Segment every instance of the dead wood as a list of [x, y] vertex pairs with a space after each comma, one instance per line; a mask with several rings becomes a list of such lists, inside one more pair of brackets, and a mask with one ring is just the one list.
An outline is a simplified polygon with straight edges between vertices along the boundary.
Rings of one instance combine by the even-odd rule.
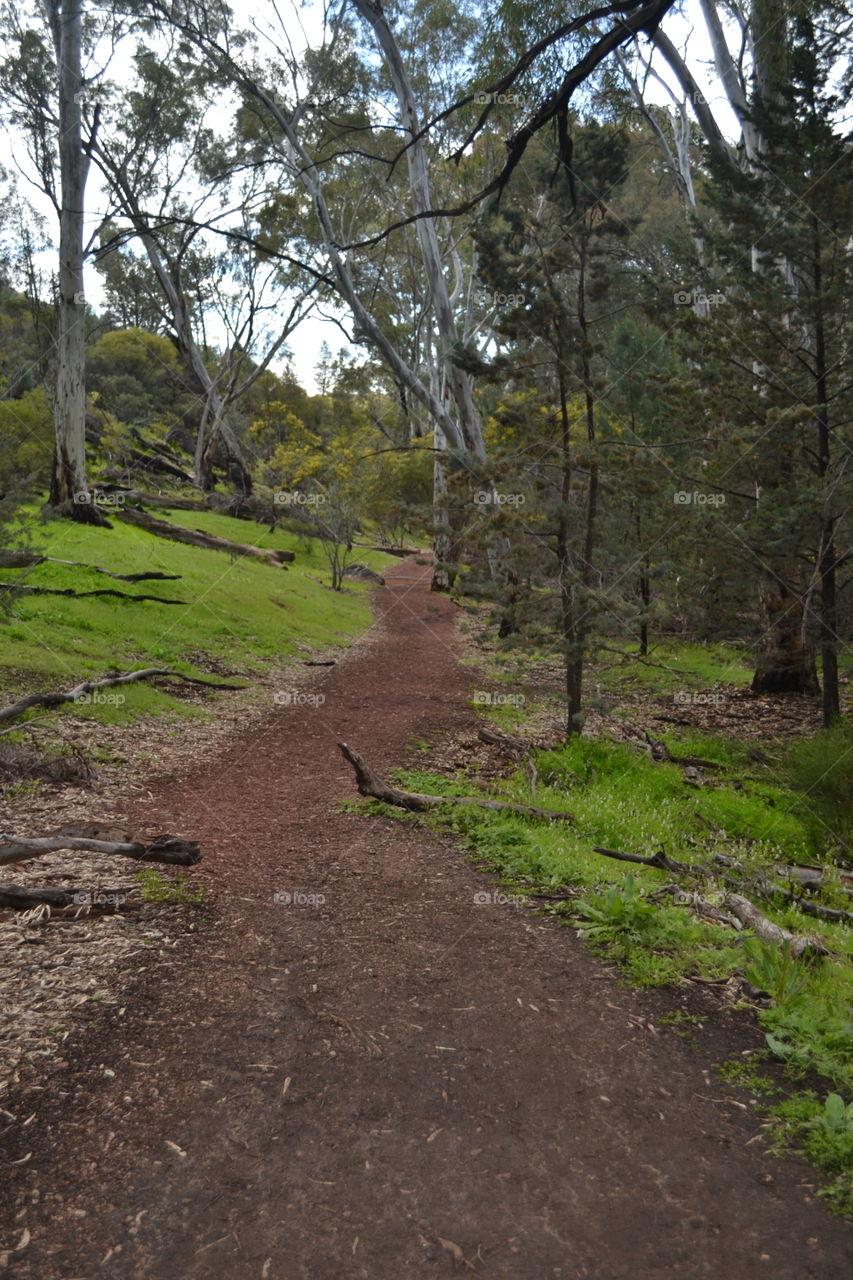
[[115, 597], [121, 600], [139, 602], [149, 601], [169, 605], [183, 605], [186, 601], [146, 594], [129, 593], [110, 588], [81, 591], [71, 588], [49, 588], [29, 585], [0, 582], [0, 592], [13, 592], [19, 595], [45, 595], [78, 598], [103, 597]]
[[531, 748], [531, 744], [520, 738], [486, 726], [480, 726], [477, 735], [479, 740], [488, 745], [498, 746], [509, 751], [526, 752]]
[[179, 672], [160, 668], [147, 668], [94, 681], [84, 681], [67, 692], [50, 692], [29, 694], [10, 705], [0, 709], [0, 722], [11, 720], [35, 706], [54, 707], [70, 702], [76, 702], [85, 696], [104, 688], [133, 683], [145, 679], [156, 677], [182, 680], [189, 683], [220, 690], [237, 690], [244, 687], [192, 677]]
[[155, 571], [126, 574], [117, 573], [98, 566], [82, 562], [76, 562], [29, 552], [0, 549], [0, 568], [11, 569], [34, 567], [43, 563], [50, 563], [88, 570], [114, 579], [131, 583], [152, 580], [179, 580], [181, 575], [164, 573]]
[[724, 911], [717, 905], [703, 898], [700, 894], [683, 890], [679, 885], [666, 885], [649, 896], [655, 898], [659, 896], [671, 896], [675, 905], [686, 907], [700, 915], [738, 931], [743, 928], [741, 921], [735, 916]]
[[139, 861], [147, 861], [176, 866], [193, 866], [202, 860], [197, 842], [165, 834], [146, 840], [133, 839], [125, 833], [86, 824], [69, 824], [55, 832], [39, 837], [22, 837], [9, 833], [0, 833], [0, 865], [27, 861], [47, 853], [65, 850], [82, 850], [125, 857]]
[[786, 901], [795, 906], [805, 914], [834, 923], [839, 923], [847, 925], [853, 925], [853, 913], [839, 909], [828, 907], [790, 893], [784, 893], [783, 896]]
[[476, 797], [453, 797], [404, 791], [394, 787], [384, 781], [373, 771], [360, 754], [350, 748], [344, 743], [338, 743], [339, 749], [355, 771], [357, 787], [360, 794], [410, 811], [421, 812], [444, 805], [479, 807], [494, 811], [508, 812], [520, 816], [547, 820], [574, 821], [574, 815], [562, 811], [519, 805]]
[[647, 856], [609, 849], [604, 847], [594, 846], [593, 850], [601, 855], [617, 860], [661, 869], [680, 874], [689, 873], [696, 873], [705, 874], [705, 868], [695, 864], [686, 864], [671, 858], [662, 849], [653, 855]]
[[826, 948], [815, 938], [794, 934], [766, 918], [748, 899], [737, 893], [726, 893], [723, 903], [741, 923], [752, 931], [756, 936], [765, 941], [778, 944], [789, 943], [793, 955], [800, 956], [807, 954], [827, 954]]
[[391, 555], [400, 558], [407, 558], [420, 555], [421, 551], [417, 548], [380, 546], [376, 546], [354, 542], [353, 546], [360, 549], [366, 549]]
[[83, 906], [96, 910], [113, 910], [125, 905], [130, 891], [126, 888], [89, 890], [54, 888], [41, 888], [13, 885], [0, 881], [0, 908], [10, 908], [14, 910], [25, 910], [35, 906], [47, 905], [54, 910], [63, 910], [70, 907], [78, 909]]
[[157, 536], [203, 549], [221, 551], [232, 555], [257, 559], [279, 569], [295, 559], [295, 552], [277, 549], [267, 549], [234, 542], [211, 535], [198, 530], [191, 530], [154, 517], [136, 507], [125, 507], [114, 512], [116, 516]]

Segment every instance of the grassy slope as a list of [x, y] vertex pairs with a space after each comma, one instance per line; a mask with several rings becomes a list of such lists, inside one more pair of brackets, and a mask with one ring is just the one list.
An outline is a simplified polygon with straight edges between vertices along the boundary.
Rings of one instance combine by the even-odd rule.
[[[117, 520], [109, 531], [57, 521], [33, 528], [32, 548], [53, 557], [84, 562], [122, 573], [157, 571], [182, 575], [177, 582], [122, 583], [83, 569], [46, 564], [20, 574], [5, 570], [4, 578], [39, 586], [91, 590], [110, 587], [132, 594], [154, 594], [186, 601], [180, 606], [102, 598], [19, 597], [9, 618], [0, 621], [0, 689], [6, 702], [14, 694], [40, 689], [69, 687], [81, 679], [141, 665], [168, 665], [190, 673], [204, 672], [207, 657], [248, 676], [288, 657], [301, 641], [317, 648], [346, 643], [370, 625], [369, 586], [350, 582], [342, 593], [332, 593], [321, 542], [208, 512], [157, 512], [178, 523], [236, 541], [293, 550], [297, 560], [285, 571], [257, 562], [169, 542]], [[77, 707], [74, 712], [112, 720], [125, 719], [141, 712], [181, 708], [181, 704], [147, 685], [128, 686], [124, 706]], [[359, 550], [356, 558], [380, 570], [392, 558]]]

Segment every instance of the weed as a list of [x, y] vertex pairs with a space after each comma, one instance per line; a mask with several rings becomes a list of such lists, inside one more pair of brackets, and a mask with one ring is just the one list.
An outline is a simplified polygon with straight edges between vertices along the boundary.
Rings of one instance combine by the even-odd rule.
[[192, 888], [190, 880], [186, 873], [178, 872], [174, 880], [168, 880], [155, 869], [148, 868], [138, 871], [135, 878], [140, 886], [143, 901], [184, 905], [202, 903], [205, 891], [204, 887]]
[[605, 893], [574, 903], [574, 911], [587, 922], [578, 927], [578, 936], [596, 942], [639, 941], [651, 932], [657, 913], [655, 909], [636, 888], [633, 875], [628, 873], [621, 888], [613, 886]]
[[720, 1064], [716, 1070], [721, 1079], [737, 1086], [757, 1096], [772, 1096], [780, 1091], [771, 1078], [757, 1069], [760, 1064], [768, 1061], [770, 1054], [765, 1050], [751, 1054], [745, 1058], [734, 1058]]
[[777, 1005], [792, 1007], [804, 998], [809, 986], [808, 974], [803, 963], [793, 954], [790, 941], [786, 939], [781, 944], [768, 942], [756, 937], [746, 937], [743, 942], [743, 950], [747, 960], [744, 972], [749, 982], [760, 990], [767, 992]]

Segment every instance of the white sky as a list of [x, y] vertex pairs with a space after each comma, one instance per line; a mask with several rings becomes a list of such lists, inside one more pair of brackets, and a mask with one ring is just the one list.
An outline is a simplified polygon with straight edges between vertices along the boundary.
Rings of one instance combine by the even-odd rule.
[[[696, 0], [687, 0], [684, 15], [671, 15], [665, 20], [664, 28], [678, 47], [689, 52], [689, 64], [725, 133], [736, 135], [734, 120], [715, 79], [704, 24]], [[341, 329], [332, 322], [309, 317], [295, 332], [289, 344], [293, 354], [292, 366], [295, 374], [309, 391], [317, 390], [314, 372], [324, 341], [335, 352], [346, 343]], [[315, 1], [308, 8], [300, 8], [289, 33], [295, 46], [304, 48], [305, 40], [321, 30], [322, 6]], [[22, 141], [7, 130], [0, 151], [0, 161], [11, 174], [27, 175], [27, 163]], [[55, 233], [55, 216], [49, 201], [20, 175], [19, 188], [35, 207], [44, 213], [51, 234]], [[93, 168], [89, 186], [90, 228], [96, 228], [105, 202], [104, 190], [99, 186], [97, 171]], [[88, 300], [97, 310], [103, 305], [104, 297], [98, 273], [90, 266], [86, 273], [86, 291]], [[273, 7], [265, 0], [254, 0], [252, 7], [260, 28]], [[129, 72], [128, 62], [119, 48], [110, 73], [111, 77], [120, 80], [123, 67]], [[659, 85], [649, 85], [649, 97], [668, 106], [667, 94]], [[55, 269], [53, 253], [45, 254], [41, 265], [47, 275]], [[227, 129], [227, 120], [223, 112], [222, 125]]]

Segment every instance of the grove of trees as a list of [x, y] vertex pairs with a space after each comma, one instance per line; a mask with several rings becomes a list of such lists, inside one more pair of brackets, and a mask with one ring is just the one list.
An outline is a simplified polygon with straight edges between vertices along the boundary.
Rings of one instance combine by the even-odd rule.
[[[193, 488], [244, 516], [298, 519], [337, 548], [365, 527], [390, 544], [430, 535], [435, 549], [435, 587], [490, 598], [503, 640], [557, 651], [564, 661], [567, 733], [583, 726], [587, 663], [600, 650], [648, 656], [657, 636], [732, 640], [755, 651], [755, 692], [822, 696], [825, 725], [841, 714], [839, 655], [851, 629], [849, 526], [851, 389], [853, 385], [853, 154], [848, 110], [853, 72], [853, 7], [841, 0], [626, 0], [614, 4], [344, 0], [338, 6], [258, 3], [250, 15], [214, 0], [47, 0], [3, 6], [0, 69], [8, 147], [1, 226], [0, 515], [41, 495], [52, 517], [104, 521], [98, 486]], [[325, 319], [344, 344], [305, 366], [305, 322]], [[86, 302], [86, 283], [98, 281], [103, 303]]]

